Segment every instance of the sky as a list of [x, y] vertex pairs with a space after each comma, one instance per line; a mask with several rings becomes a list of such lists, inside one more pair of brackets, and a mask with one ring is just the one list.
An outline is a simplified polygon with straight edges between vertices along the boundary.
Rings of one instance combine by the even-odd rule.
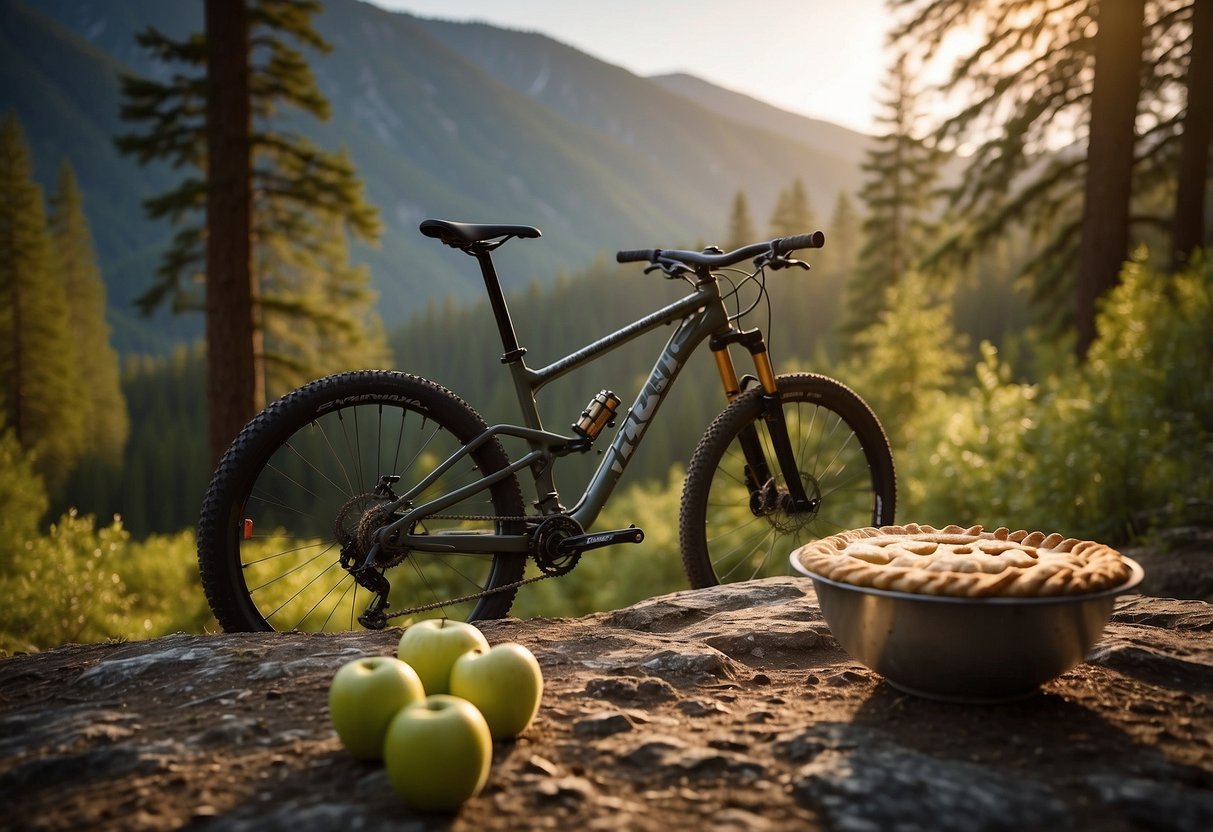
[[541, 32], [582, 51], [643, 76], [683, 71], [789, 110], [871, 133], [887, 57], [882, 48], [887, 18], [883, 0], [369, 0], [380, 6], [421, 16], [455, 20], [477, 20], [509, 28]]

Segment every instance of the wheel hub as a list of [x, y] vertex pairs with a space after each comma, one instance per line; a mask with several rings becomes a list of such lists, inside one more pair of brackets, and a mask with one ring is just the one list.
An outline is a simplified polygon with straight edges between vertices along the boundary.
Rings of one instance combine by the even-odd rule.
[[[386, 498], [372, 494], [360, 494], [350, 499], [339, 511], [335, 523], [335, 537], [342, 547], [342, 562], [348, 567], [362, 564], [377, 542], [377, 536], [380, 530], [393, 520], [393, 512], [388, 509], [388, 502]], [[385, 541], [380, 551], [385, 555], [391, 554], [393, 564], [407, 553], [392, 548], [389, 541]], [[384, 563], [380, 566], [392, 565]]]
[[782, 534], [792, 534], [802, 529], [817, 516], [822, 501], [819, 483], [812, 475], [801, 471], [801, 482], [810, 505], [807, 509], [797, 510], [794, 500], [788, 489], [778, 487], [773, 478], [751, 496], [751, 509], [756, 516], [764, 517], [771, 526]]

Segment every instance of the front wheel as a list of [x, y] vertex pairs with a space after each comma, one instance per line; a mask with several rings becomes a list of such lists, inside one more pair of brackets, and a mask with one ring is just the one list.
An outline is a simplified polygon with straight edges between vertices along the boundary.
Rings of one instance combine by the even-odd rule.
[[[221, 460], [206, 496], [198, 528], [198, 552], [203, 588], [219, 623], [228, 631], [359, 629], [358, 618], [372, 601], [374, 594], [356, 580], [346, 565], [365, 562], [379, 529], [394, 519], [387, 508], [391, 493], [404, 494], [443, 461], [487, 429], [482, 418], [454, 394], [423, 378], [394, 372], [362, 371], [341, 374], [313, 382], [272, 404], [245, 427]], [[523, 577], [526, 556], [400, 551], [382, 555], [373, 565], [391, 584], [389, 613], [420, 607], [434, 607], [416, 615], [471, 619], [504, 617], [512, 602], [516, 587], [452, 605], [449, 601], [515, 583]], [[517, 479], [511, 476], [449, 508], [445, 518], [426, 518], [412, 532], [420, 534], [449, 531], [518, 534], [525, 531], [523, 500]], [[508, 466], [508, 459], [499, 441], [487, 441], [427, 487], [415, 500], [419, 504]]]
[[[790, 552], [807, 543], [851, 528], [892, 524], [895, 506], [895, 471], [886, 435], [873, 413], [858, 395], [837, 381], [814, 374], [779, 375], [777, 385], [797, 472], [810, 504], [794, 507], [767, 428], [761, 389], [752, 389], [736, 399], [714, 420], [696, 448], [688, 468], [680, 510], [680, 546], [685, 570], [694, 588], [790, 573]], [[753, 470], [766, 464], [770, 475], [758, 482]]]

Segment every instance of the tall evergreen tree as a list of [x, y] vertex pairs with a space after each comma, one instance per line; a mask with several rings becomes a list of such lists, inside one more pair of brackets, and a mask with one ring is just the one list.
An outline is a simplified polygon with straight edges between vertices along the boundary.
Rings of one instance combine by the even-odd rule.
[[845, 190], [838, 193], [827, 229], [827, 257], [831, 272], [837, 275], [850, 275], [857, 264], [862, 245], [862, 221], [850, 195]]
[[728, 226], [728, 230], [725, 249], [730, 250], [758, 241], [757, 233], [750, 214], [747, 198], [743, 190], [739, 189], [734, 198]]
[[770, 233], [772, 237], [783, 237], [808, 233], [817, 229], [817, 217], [812, 207], [807, 190], [802, 180], [798, 176], [788, 188], [780, 192], [770, 220]]
[[110, 329], [105, 319], [106, 295], [74, 171], [69, 162], [63, 162], [50, 204], [49, 225], [54, 257], [54, 267], [65, 288], [74, 360], [85, 383], [79, 389], [75, 405], [81, 411], [87, 454], [108, 465], [119, 461], [129, 433], [129, 420], [125, 399], [121, 390], [118, 357], [110, 342]]
[[205, 194], [206, 233], [205, 238], [206, 277], [205, 328], [208, 355], [207, 398], [209, 409], [209, 441], [212, 459], [217, 462], [224, 448], [265, 403], [265, 379], [261, 360], [263, 333], [259, 326], [260, 317], [258, 276], [253, 267], [253, 160], [251, 115], [250, 30], [243, 0], [205, 0], [206, 105], [205, 110], [206, 185]]
[[1213, 136], [1213, 0], [1195, 0], [1191, 9], [1191, 43], [1185, 75], [1185, 104], [1174, 216], [1172, 222], [1172, 270], [1178, 272], [1186, 266], [1196, 249], [1207, 245], [1205, 204], [1211, 170], [1209, 160]]
[[1145, 0], [1117, 0], [1096, 5], [1092, 72], [1093, 78], [1088, 136], [1087, 161], [1078, 262], [1075, 312], [1076, 348], [1082, 357], [1095, 339], [1097, 301], [1115, 286], [1130, 246], [1130, 208], [1143, 42]]
[[82, 382], [69, 327], [69, 311], [64, 283], [57, 275], [46, 223], [42, 191], [33, 179], [30, 151], [16, 116], [9, 115], [0, 128], [0, 299], [0, 378], [3, 384], [0, 402], [7, 422], [22, 447], [32, 454], [51, 494], [59, 491], [83, 449], [83, 414], [79, 405]]
[[[275, 315], [307, 315], [315, 306], [280, 302], [289, 287], [274, 285], [280, 272], [257, 272], [277, 239], [318, 254], [332, 245], [331, 233], [308, 235], [333, 220], [361, 239], [374, 240], [379, 232], [378, 214], [363, 198], [362, 185], [346, 155], [321, 150], [300, 135], [285, 132], [275, 118], [282, 104], [325, 119], [330, 112], [300, 48], [326, 52], [329, 47], [312, 26], [311, 17], [323, 7], [315, 0], [206, 0], [207, 33], [176, 42], [151, 28], [140, 35], [138, 41], [165, 62], [184, 67], [167, 82], [125, 77], [123, 118], [146, 126], [144, 132], [119, 136], [116, 146], [142, 161], [163, 160], [195, 172], [175, 189], [146, 203], [150, 215], [169, 218], [179, 225], [174, 244], [162, 260], [158, 281], [141, 299], [146, 309], [170, 299], [175, 309], [199, 308], [195, 277], [203, 263], [207, 274], [208, 394], [212, 455], [220, 454], [237, 430], [263, 404], [265, 377], [264, 336]], [[345, 316], [353, 327], [362, 311], [333, 306], [323, 311], [329, 319]], [[333, 281], [332, 298], [342, 295], [338, 284], [349, 270], [315, 274], [314, 279]], [[205, 235], [196, 218], [205, 209], [207, 228]]]
[[866, 179], [859, 195], [867, 208], [862, 225], [864, 242], [859, 254], [858, 264], [845, 289], [843, 329], [853, 348], [860, 349], [863, 342], [852, 338], [877, 320], [884, 309], [889, 290], [898, 285], [926, 253], [933, 231], [932, 216], [935, 184], [938, 177], [938, 156], [919, 134], [921, 114], [906, 56], [901, 54], [894, 62], [885, 84], [885, 96], [877, 122], [882, 129], [862, 168]]
[[[1169, 218], [1137, 210], [1132, 197], [1162, 185], [1174, 187], [1180, 144], [1188, 128], [1184, 119], [1193, 100], [1206, 101], [1210, 85], [1199, 82], [1201, 43], [1194, 30], [1201, 0], [889, 0], [902, 22], [892, 36], [903, 47], [924, 55], [936, 52], [953, 31], [981, 29], [985, 37], [956, 61], [942, 90], [961, 94], [966, 104], [936, 127], [936, 137], [947, 147], [975, 147], [949, 200], [958, 219], [939, 256], [971, 257], [1016, 223], [1031, 230], [1038, 248], [1020, 270], [1033, 284], [1034, 296], [1057, 323], [1071, 323], [1079, 334], [1077, 348], [1081, 355], [1094, 331], [1094, 301], [1114, 285], [1135, 233], [1153, 226], [1166, 227]], [[1193, 164], [1208, 157], [1208, 145], [1188, 156]], [[1183, 88], [1201, 91], [1184, 105]], [[1197, 210], [1189, 200], [1181, 212]]]
[[951, 303], [941, 295], [939, 283], [910, 270], [897, 284], [888, 287], [880, 315], [855, 337], [859, 344], [839, 373], [863, 392], [868, 403], [880, 417], [896, 453], [915, 439], [915, 426], [937, 401], [938, 394], [950, 389], [966, 362], [964, 337], [955, 331]]

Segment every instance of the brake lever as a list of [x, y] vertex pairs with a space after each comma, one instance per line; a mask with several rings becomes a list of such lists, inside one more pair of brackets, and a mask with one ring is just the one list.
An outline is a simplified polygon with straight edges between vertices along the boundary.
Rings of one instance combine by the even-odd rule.
[[662, 270], [666, 279], [677, 279], [686, 274], [692, 274], [693, 270], [681, 262], [674, 261], [655, 263], [644, 269], [645, 275], [656, 270]]
[[763, 265], [770, 268], [773, 271], [777, 271], [787, 267], [798, 267], [808, 271], [812, 267], [806, 262], [796, 259], [781, 257], [772, 257], [767, 259]]

